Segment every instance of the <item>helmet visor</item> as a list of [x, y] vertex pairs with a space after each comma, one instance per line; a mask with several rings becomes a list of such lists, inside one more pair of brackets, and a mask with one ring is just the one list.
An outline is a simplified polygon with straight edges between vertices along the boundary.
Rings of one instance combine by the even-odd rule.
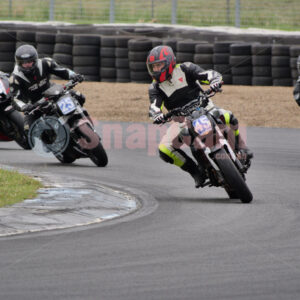
[[28, 60], [30, 61], [23, 61], [21, 64], [22, 68], [27, 69], [31, 69], [34, 65], [34, 61], [32, 60]]
[[162, 61], [157, 61], [153, 63], [148, 63], [148, 69], [151, 75], [152, 74], [158, 74], [162, 72], [163, 71], [164, 71], [166, 65], [166, 61], [164, 60]]

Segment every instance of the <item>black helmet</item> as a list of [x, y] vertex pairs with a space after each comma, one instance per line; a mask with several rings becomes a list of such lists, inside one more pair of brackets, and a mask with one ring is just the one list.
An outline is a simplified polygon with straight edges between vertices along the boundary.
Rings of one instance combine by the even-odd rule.
[[[162, 82], [168, 79], [172, 75], [174, 68], [176, 64], [176, 58], [171, 47], [160, 45], [162, 46], [157, 46], [151, 50], [147, 58], [147, 62], [146, 62], [149, 74], [158, 82]], [[153, 69], [153, 65], [157, 63], [164, 63], [164, 65], [161, 69], [160, 71], [154, 71]]]
[[[16, 50], [15, 55], [15, 61], [18, 65], [20, 72], [21, 70], [24, 74], [28, 74], [33, 73], [37, 65], [38, 55], [37, 50], [31, 45], [26, 44], [21, 46]], [[26, 67], [22, 65], [26, 63], [31, 63], [29, 62], [33, 62], [32, 66]]]

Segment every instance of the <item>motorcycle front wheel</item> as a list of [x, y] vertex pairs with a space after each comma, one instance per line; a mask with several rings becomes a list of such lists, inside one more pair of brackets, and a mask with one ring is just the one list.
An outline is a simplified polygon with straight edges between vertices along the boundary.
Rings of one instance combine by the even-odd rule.
[[77, 158], [74, 158], [71, 156], [65, 153], [63, 154], [55, 155], [55, 156], [61, 163], [65, 164], [69, 164], [73, 163], [76, 159]]
[[108, 158], [105, 150], [101, 142], [100, 141], [96, 148], [90, 150], [90, 152], [89, 156], [92, 162], [99, 167], [105, 167], [108, 163]]
[[225, 180], [229, 187], [226, 191], [231, 199], [236, 198], [240, 199], [244, 203], [249, 203], [253, 200], [253, 196], [242, 176], [224, 149], [217, 152], [214, 158], [219, 167], [222, 174]]

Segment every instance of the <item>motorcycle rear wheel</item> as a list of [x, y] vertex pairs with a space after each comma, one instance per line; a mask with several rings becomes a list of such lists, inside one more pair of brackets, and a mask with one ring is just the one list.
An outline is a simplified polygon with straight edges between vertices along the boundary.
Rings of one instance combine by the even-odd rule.
[[224, 149], [219, 150], [215, 156], [215, 160], [219, 167], [222, 173], [225, 180], [229, 187], [228, 191], [226, 190], [228, 194], [231, 199], [235, 198], [239, 198], [243, 203], [250, 203], [253, 198], [252, 194], [246, 183], [234, 164]]

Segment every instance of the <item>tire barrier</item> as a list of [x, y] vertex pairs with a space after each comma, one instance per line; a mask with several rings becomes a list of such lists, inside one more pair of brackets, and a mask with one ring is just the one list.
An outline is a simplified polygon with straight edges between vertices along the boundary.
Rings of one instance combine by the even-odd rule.
[[87, 81], [130, 82], [150, 83], [151, 79], [147, 71], [145, 62], [149, 51], [154, 47], [161, 44], [172, 47], [178, 63], [188, 61], [194, 62], [204, 69], [214, 69], [222, 73], [224, 84], [249, 85], [257, 85], [292, 86], [298, 78], [297, 59], [300, 54], [300, 38], [266, 36], [262, 38], [257, 36], [246, 35], [221, 34], [217, 32], [205, 33], [193, 30], [169, 28], [165, 26], [161, 28], [127, 26], [123, 27], [109, 26], [72, 25], [66, 26], [59, 25], [55, 27], [48, 25], [39, 26], [35, 25], [0, 24], [0, 70], [8, 73], [12, 72], [14, 65], [14, 55], [16, 48], [23, 44], [30, 44], [36, 47], [41, 58], [47, 56], [52, 57], [60, 64], [84, 75]]
[[116, 47], [116, 41], [114, 36], [101, 36], [101, 46], [99, 54], [100, 56], [100, 73], [101, 81], [108, 82], [115, 82], [116, 80], [116, 70], [115, 66], [116, 62], [116, 55], [115, 51]]
[[73, 47], [72, 51], [73, 59], [73, 70], [77, 73], [84, 75], [86, 81], [100, 81], [99, 71], [100, 73], [100, 42], [101, 38], [99, 35], [79, 34], [74, 34], [73, 39]]
[[146, 63], [146, 61], [148, 53], [152, 48], [152, 40], [149, 38], [139, 38], [137, 39], [130, 39], [128, 42], [128, 51], [129, 49], [128, 55], [129, 61], [130, 75], [131, 81], [137, 82], [140, 83], [149, 83], [151, 82], [151, 78], [148, 73]]
[[297, 66], [297, 62], [298, 58], [300, 55], [300, 45], [296, 46], [291, 46], [290, 49], [290, 63], [291, 73], [291, 77], [293, 81], [293, 84], [294, 86], [297, 80], [299, 75], [298, 73]]
[[14, 55], [16, 47], [16, 31], [0, 31], [0, 71], [1, 71], [9, 73], [13, 70], [14, 66]]
[[233, 43], [229, 41], [224, 41], [222, 42], [218, 42], [214, 43], [213, 48], [213, 57], [212, 55], [213, 61], [213, 69], [219, 72], [223, 75], [223, 80], [225, 84], [231, 84], [232, 82], [232, 76], [231, 67], [229, 63], [230, 51], [230, 45]]
[[230, 52], [229, 63], [231, 67], [232, 79], [232, 84], [241, 85], [251, 85], [252, 83], [252, 69], [251, 48], [251, 44], [243, 43], [238, 43], [236, 44], [231, 44], [230, 47]]
[[56, 35], [55, 33], [51, 33], [37, 32], [36, 35], [36, 47], [40, 58], [45, 57], [53, 57], [55, 44], [56, 44]]
[[65, 67], [73, 69], [73, 54], [72, 56], [73, 48], [73, 34], [63, 33], [58, 33], [56, 36], [53, 58], [55, 60], [60, 64]]
[[116, 36], [115, 39], [115, 43], [116, 47], [115, 49], [115, 53], [116, 61], [115, 59], [116, 77], [116, 82], [129, 82], [131, 81], [130, 76], [130, 71], [128, 53], [128, 41], [134, 37], [129, 35], [129, 36], [125, 35], [127, 36]]
[[290, 61], [289, 46], [287, 45], [272, 45], [272, 53], [271, 64], [272, 70], [273, 86], [291, 86], [292, 84], [291, 72], [290, 65]]
[[24, 44], [29, 44], [35, 47], [36, 47], [36, 32], [34, 31], [30, 31], [20, 30], [22, 31], [17, 31], [16, 38], [16, 48]]

